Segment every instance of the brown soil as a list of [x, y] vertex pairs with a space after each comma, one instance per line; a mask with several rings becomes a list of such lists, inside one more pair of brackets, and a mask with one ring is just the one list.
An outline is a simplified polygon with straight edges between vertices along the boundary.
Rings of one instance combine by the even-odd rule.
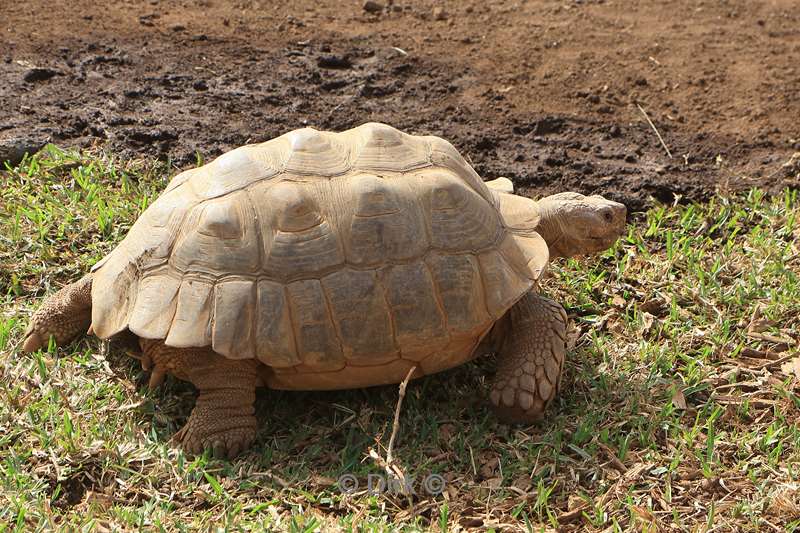
[[[149, 155], [172, 158], [180, 167], [194, 165], [196, 150], [208, 159], [243, 143], [261, 141], [303, 125], [339, 130], [367, 121], [383, 121], [410, 132], [438, 134], [452, 141], [487, 179], [505, 174], [530, 195], [567, 189], [602, 193], [641, 209], [651, 197], [670, 202], [675, 194], [698, 199], [718, 189], [759, 184], [771, 189], [798, 184], [794, 169], [783, 165], [800, 146], [800, 15], [795, 0], [696, 0], [556, 1], [542, 0], [442, 2], [397, 0], [376, 14], [365, 11], [360, 0], [297, 0], [290, 2], [200, 0], [116, 1], [112, 2], [32, 0], [0, 3], [0, 139], [19, 138], [79, 147], [100, 141], [122, 156]], [[670, 159], [637, 104], [650, 116], [672, 154]]]

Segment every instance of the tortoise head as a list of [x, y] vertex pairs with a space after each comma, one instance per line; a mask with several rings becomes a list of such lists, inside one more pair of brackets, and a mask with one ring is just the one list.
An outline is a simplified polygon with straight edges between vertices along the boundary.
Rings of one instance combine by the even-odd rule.
[[538, 231], [548, 244], [551, 257], [569, 257], [600, 252], [610, 247], [625, 232], [626, 214], [626, 207], [622, 204], [606, 199], [599, 195], [587, 196], [578, 193], [566, 192], [546, 197], [538, 201], [537, 205], [541, 219]]

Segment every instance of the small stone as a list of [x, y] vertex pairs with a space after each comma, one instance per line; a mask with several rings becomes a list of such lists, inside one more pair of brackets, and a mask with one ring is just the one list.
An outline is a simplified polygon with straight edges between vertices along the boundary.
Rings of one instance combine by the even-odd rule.
[[49, 141], [43, 138], [23, 137], [12, 137], [4, 139], [0, 139], [0, 169], [6, 161], [12, 166], [15, 166], [21, 162], [26, 153], [31, 155], [39, 151]]
[[31, 83], [48, 80], [57, 74], [55, 70], [47, 68], [38, 67], [34, 67], [26, 71], [23, 76], [23, 80], [28, 83]]
[[369, 13], [380, 13], [384, 8], [383, 4], [374, 0], [366, 0], [363, 4], [363, 10]]
[[448, 13], [442, 7], [438, 6], [433, 9], [433, 18], [436, 20], [446, 20], [448, 17]]
[[196, 80], [193, 84], [193, 88], [196, 90], [200, 91], [204, 91], [208, 89], [208, 87], [207, 83], [203, 80]]
[[346, 56], [332, 55], [322, 55], [317, 60], [317, 66], [326, 69], [343, 69], [350, 68], [352, 65], [351, 61]]
[[178, 23], [177, 24], [173, 24], [168, 28], [172, 31], [177, 32], [185, 31], [186, 30], [186, 26], [182, 24]]

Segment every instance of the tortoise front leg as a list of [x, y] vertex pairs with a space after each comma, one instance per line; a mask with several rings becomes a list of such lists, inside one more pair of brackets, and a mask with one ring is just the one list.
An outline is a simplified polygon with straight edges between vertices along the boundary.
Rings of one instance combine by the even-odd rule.
[[86, 332], [91, 323], [91, 291], [92, 279], [91, 274], [87, 274], [78, 281], [66, 286], [45, 300], [38, 310], [34, 313], [25, 334], [23, 348], [24, 352], [32, 352], [47, 346], [52, 335], [57, 345], [63, 345], [75, 338], [78, 334]]
[[238, 360], [229, 359], [214, 352], [209, 348], [175, 348], [167, 346], [160, 340], [150, 340], [142, 339], [143, 365], [147, 371], [152, 364], [151, 387], [160, 384], [165, 374], [169, 373], [180, 379], [191, 382], [199, 391], [199, 396], [188, 420], [182, 429], [177, 432], [173, 439], [186, 452], [193, 455], [201, 454], [205, 449], [212, 450], [215, 457], [234, 457], [249, 447], [255, 438], [257, 421], [254, 415], [255, 390], [258, 382], [258, 362], [252, 359]]
[[499, 417], [505, 421], [515, 423], [529, 423], [541, 419], [546, 408], [558, 392], [565, 358], [567, 342], [566, 337], [568, 319], [563, 307], [557, 303], [530, 292], [511, 308], [509, 317], [511, 330], [498, 354], [498, 370], [490, 394], [490, 399]]

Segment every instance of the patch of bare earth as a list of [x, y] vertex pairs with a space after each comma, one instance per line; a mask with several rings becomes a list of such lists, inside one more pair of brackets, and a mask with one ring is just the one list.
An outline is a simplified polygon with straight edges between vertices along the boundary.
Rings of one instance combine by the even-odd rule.
[[58, 3], [38, 1], [0, 6], [3, 33], [0, 42], [0, 139], [18, 148], [35, 147], [47, 140], [63, 145], [105, 144], [117, 154], [169, 157], [180, 166], [192, 165], [198, 152], [208, 159], [243, 143], [261, 141], [303, 125], [339, 130], [373, 119], [413, 132], [439, 134], [452, 141], [487, 179], [508, 175], [526, 193], [535, 195], [567, 189], [602, 193], [640, 210], [651, 197], [670, 202], [675, 195], [700, 199], [717, 190], [759, 185], [771, 190], [798, 184], [782, 166], [800, 146], [800, 74], [794, 60], [800, 52], [800, 19], [792, 0], [757, 3], [746, 1], [614, 2], [500, 1], [377, 3], [377, 9], [364, 10], [360, 2], [187, 2], [159, 0], [141, 4], [109, 1], [101, 8], [89, 1]]

